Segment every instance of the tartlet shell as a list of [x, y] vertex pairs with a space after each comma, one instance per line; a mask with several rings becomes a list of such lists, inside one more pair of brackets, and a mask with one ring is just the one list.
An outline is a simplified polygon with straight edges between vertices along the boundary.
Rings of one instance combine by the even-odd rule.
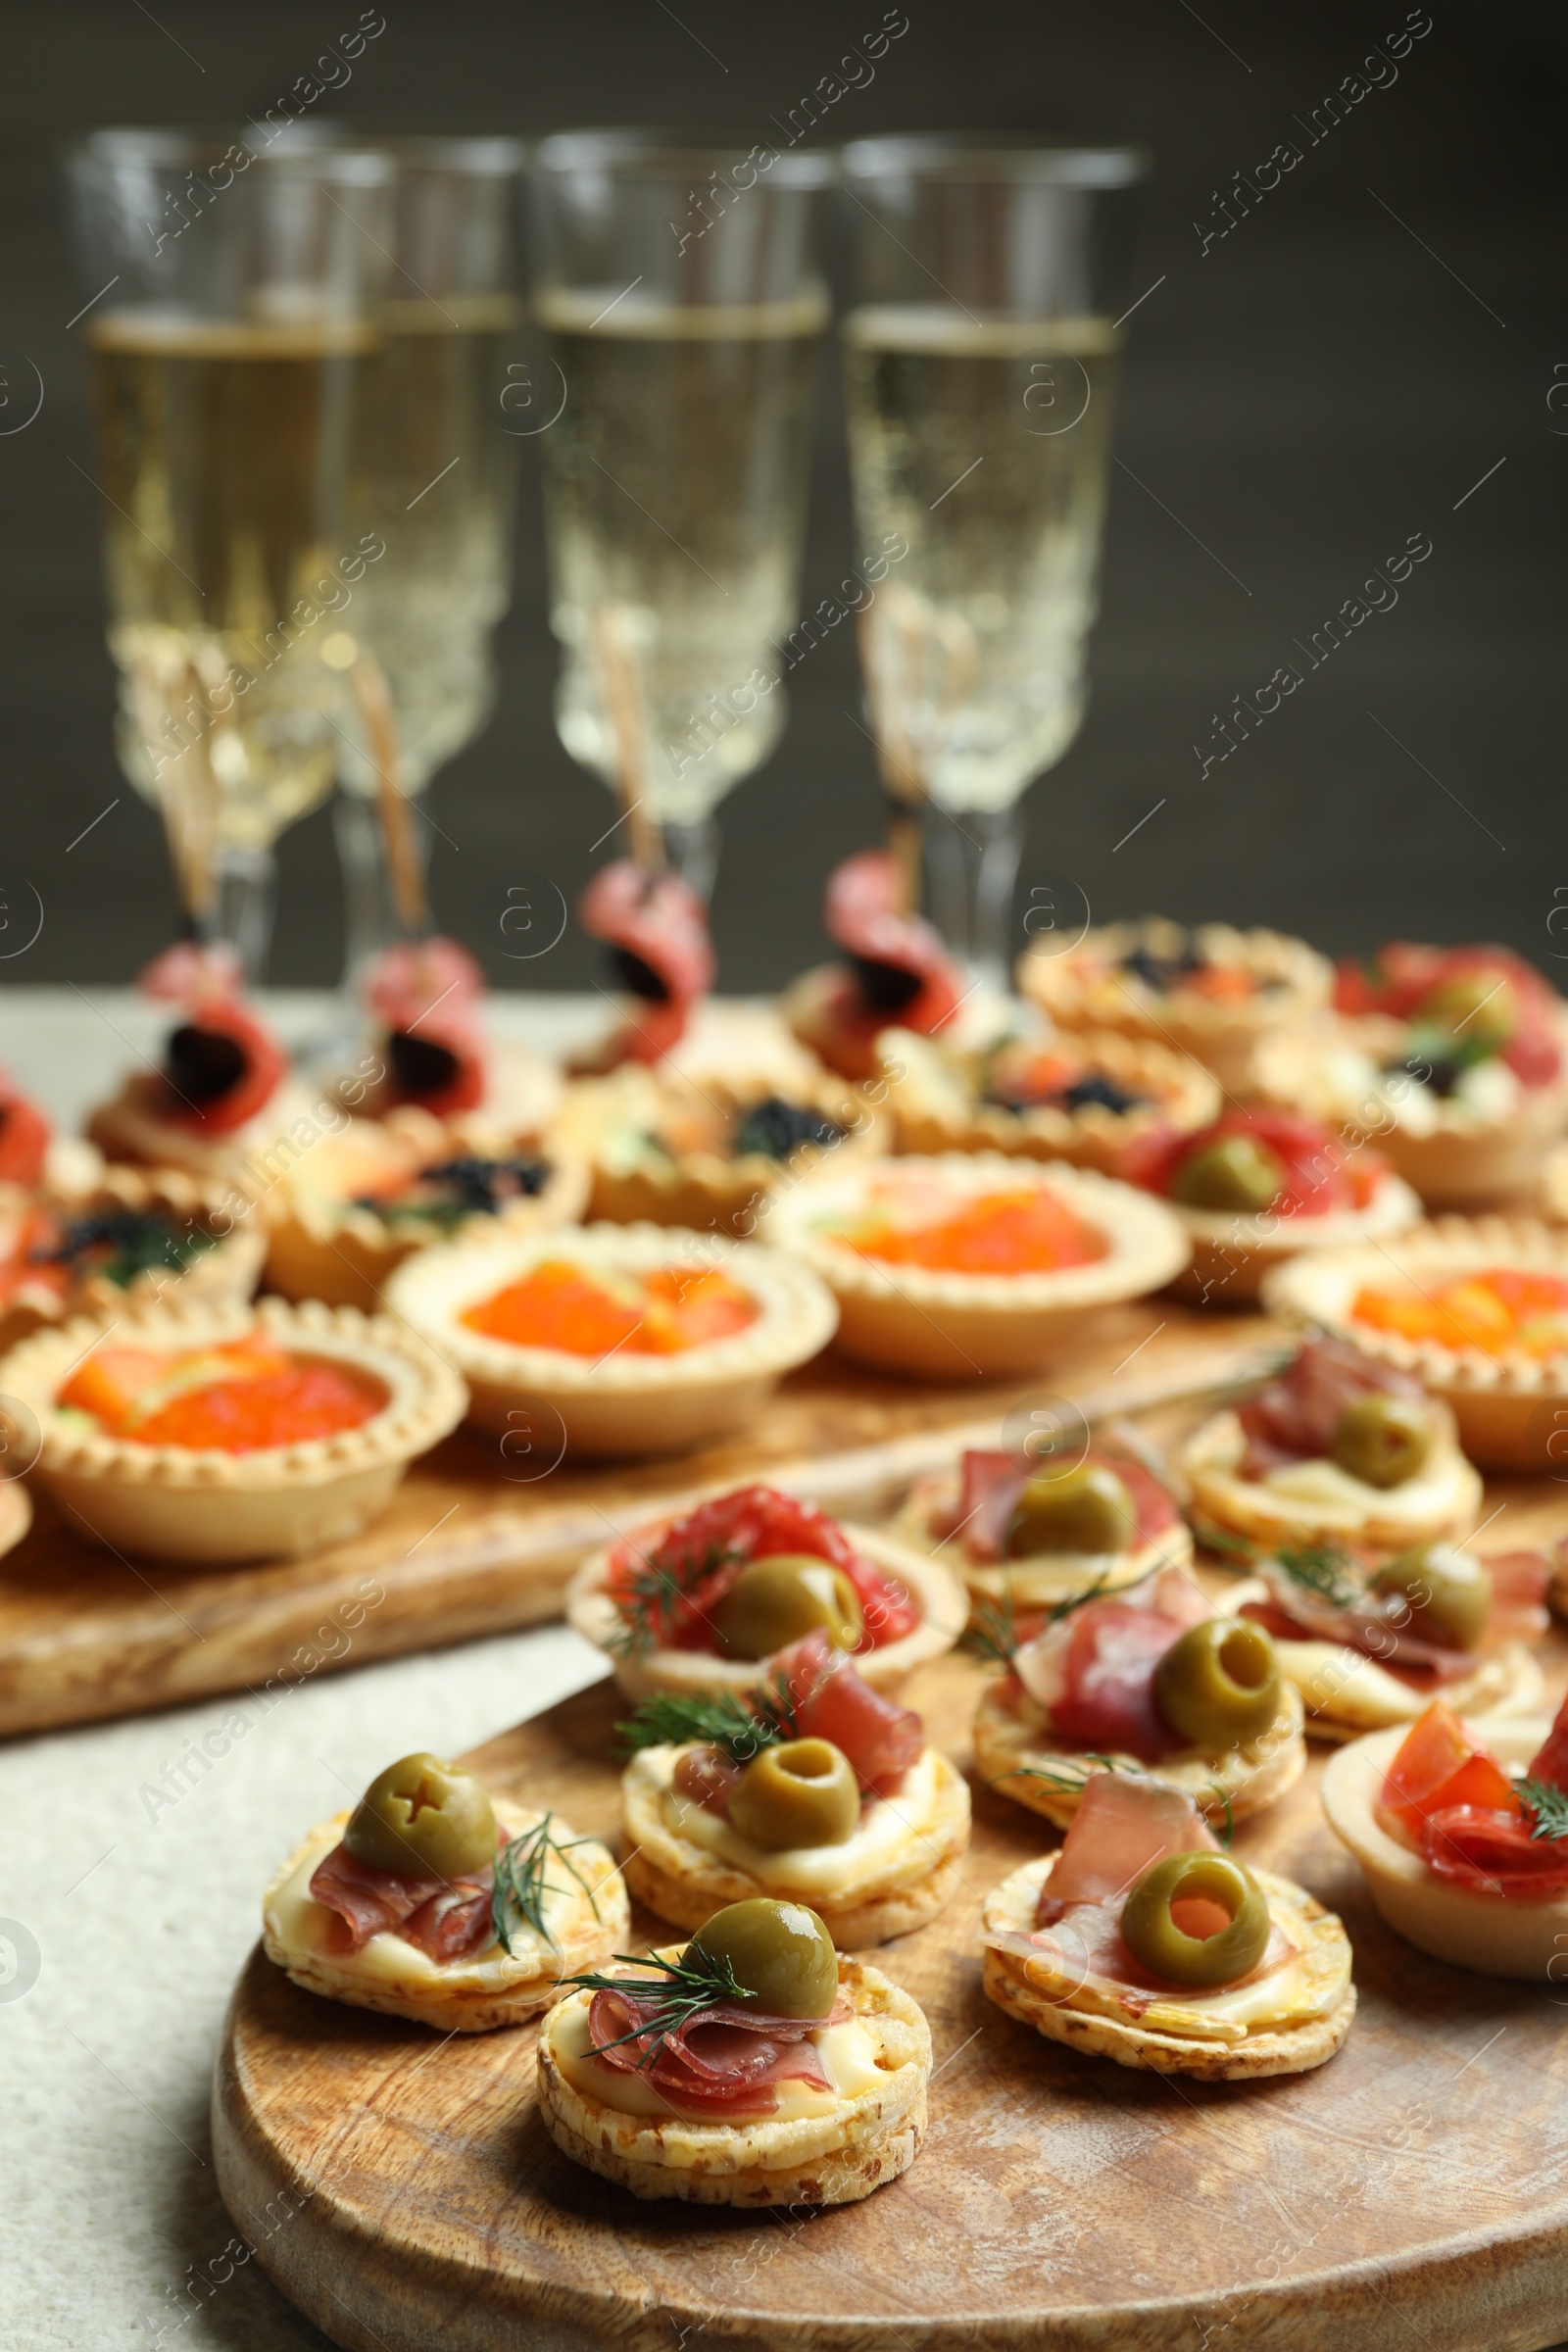
[[1192, 1262], [1170, 1285], [1175, 1294], [1200, 1305], [1248, 1306], [1256, 1304], [1265, 1279], [1279, 1265], [1312, 1250], [1366, 1244], [1407, 1232], [1421, 1222], [1424, 1212], [1420, 1198], [1400, 1176], [1386, 1172], [1365, 1208], [1337, 1210], [1314, 1216], [1250, 1215], [1195, 1208], [1174, 1200], [1169, 1203], [1189, 1237]]
[[[1323, 1802], [1329, 1824], [1361, 1866], [1374, 1904], [1389, 1928], [1435, 1958], [1489, 1975], [1560, 1984], [1568, 1975], [1568, 1894], [1541, 1903], [1490, 1896], [1444, 1882], [1414, 1853], [1390, 1837], [1375, 1820], [1373, 1806], [1389, 1765], [1409, 1729], [1403, 1725], [1348, 1743], [1330, 1760], [1323, 1779]], [[1475, 1718], [1473, 1731], [1505, 1765], [1528, 1763], [1551, 1728], [1544, 1718], [1507, 1720]]]
[[[1107, 1307], [1141, 1297], [1165, 1285], [1189, 1260], [1187, 1238], [1166, 1206], [1152, 1197], [1094, 1171], [993, 1153], [949, 1153], [924, 1161], [911, 1155], [889, 1162], [866, 1161], [853, 1172], [827, 1168], [772, 1202], [763, 1226], [765, 1239], [800, 1254], [831, 1289], [839, 1307], [838, 1352], [863, 1363], [909, 1376], [950, 1379], [1025, 1372], [1038, 1368]], [[1107, 1254], [1086, 1265], [1033, 1274], [965, 1274], [888, 1264], [859, 1253], [822, 1229], [827, 1215], [852, 1216], [865, 1180], [884, 1166], [899, 1170], [940, 1168], [957, 1190], [1001, 1192], [1033, 1183], [1054, 1192], [1111, 1240]]]
[[[557, 1963], [542, 1975], [525, 1956], [467, 1959], [443, 1965], [447, 1983], [431, 1988], [420, 1970], [405, 1982], [368, 1979], [351, 1956], [300, 1951], [287, 1943], [274, 1909], [275, 1898], [307, 1859], [315, 1866], [340, 1841], [351, 1816], [347, 1809], [314, 1828], [273, 1875], [263, 1898], [263, 1947], [268, 1957], [302, 1988], [326, 1998], [429, 2025], [441, 2032], [479, 2032], [521, 2023], [556, 2004], [562, 1976], [598, 1967], [625, 1944], [630, 1928], [627, 1889], [608, 1848], [597, 1840], [576, 1841], [571, 1858], [593, 1897], [571, 1885], [571, 1909], [564, 1924]], [[499, 1824], [512, 1838], [532, 1828], [541, 1816], [534, 1809], [498, 1797], [492, 1799]], [[561, 1820], [555, 1825], [563, 1838], [577, 1839], [579, 1835]]]
[[[178, 1166], [200, 1176], [229, 1180], [259, 1204], [284, 1171], [268, 1166], [270, 1156], [288, 1151], [295, 1158], [340, 1121], [342, 1113], [329, 1096], [313, 1097], [295, 1077], [285, 1077], [257, 1114], [234, 1130], [207, 1137], [158, 1115], [164, 1082], [152, 1072], [134, 1071], [127, 1076], [119, 1095], [92, 1110], [85, 1125], [88, 1139], [111, 1162], [129, 1162], [161, 1170]], [[303, 1122], [311, 1131], [303, 1144], [292, 1131]]]
[[1349, 1312], [1359, 1290], [1396, 1288], [1401, 1274], [1424, 1288], [1496, 1265], [1568, 1277], [1568, 1235], [1529, 1218], [1443, 1216], [1380, 1249], [1350, 1249], [1315, 1253], [1278, 1268], [1264, 1287], [1265, 1306], [1290, 1325], [1319, 1327], [1413, 1374], [1451, 1409], [1465, 1454], [1487, 1469], [1539, 1474], [1561, 1471], [1568, 1440], [1568, 1352], [1541, 1360], [1517, 1351], [1498, 1358], [1470, 1348], [1450, 1349], [1362, 1325]]
[[956, 1865], [968, 1847], [970, 1833], [969, 1786], [946, 1756], [935, 1757], [936, 1802], [929, 1826], [913, 1834], [905, 1858], [850, 1887], [836, 1901], [786, 1890], [739, 1869], [674, 1832], [664, 1819], [662, 1789], [641, 1751], [628, 1765], [621, 1784], [627, 1850], [622, 1867], [630, 1890], [661, 1917], [695, 1934], [718, 1909], [762, 1893], [810, 1904], [841, 1949], [863, 1949], [923, 1926], [949, 1902], [960, 1880]]
[[[832, 1335], [837, 1316], [831, 1295], [808, 1267], [779, 1251], [673, 1228], [602, 1224], [520, 1236], [504, 1235], [424, 1250], [398, 1269], [386, 1287], [386, 1304], [448, 1357], [468, 1384], [471, 1425], [506, 1442], [517, 1433], [547, 1453], [556, 1438], [567, 1451], [593, 1455], [682, 1451], [744, 1425], [761, 1407], [785, 1372], [812, 1358]], [[624, 1348], [596, 1361], [546, 1348], [514, 1347], [468, 1330], [458, 1317], [548, 1257], [587, 1267], [646, 1273], [683, 1257], [706, 1268], [716, 1267], [752, 1292], [763, 1310], [750, 1328], [728, 1339], [666, 1356], [638, 1355]]]
[[1205, 1526], [1273, 1549], [1283, 1544], [1300, 1545], [1334, 1535], [1393, 1551], [1460, 1535], [1472, 1526], [1482, 1499], [1482, 1478], [1454, 1442], [1452, 1416], [1438, 1405], [1444, 1427], [1429, 1461], [1446, 1471], [1448, 1499], [1420, 1518], [1379, 1512], [1376, 1490], [1368, 1489], [1369, 1501], [1361, 1521], [1349, 1527], [1306, 1500], [1278, 1494], [1260, 1482], [1241, 1479], [1234, 1468], [1246, 1446], [1235, 1412], [1227, 1408], [1205, 1420], [1185, 1444], [1179, 1464], [1191, 1487], [1191, 1512], [1200, 1540]]
[[[1241, 2043], [1224, 2045], [1164, 2033], [1056, 2003], [1026, 1980], [1020, 1960], [987, 1946], [984, 1952], [984, 1991], [1001, 2009], [1047, 2037], [1129, 2068], [1226, 2082], [1308, 2072], [1334, 2056], [1347, 2039], [1356, 2009], [1356, 1987], [1349, 1982], [1335, 2008], [1298, 2026], [1250, 2034]], [[1311, 1942], [1323, 1951], [1343, 1945], [1347, 1968], [1350, 1949], [1342, 1923], [1299, 1886], [1254, 1865], [1252, 1871], [1268, 1897], [1270, 1908], [1287, 1910], [1308, 1928]], [[984, 1917], [988, 1930], [1015, 1924], [1012, 1914], [1033, 1913], [1034, 1904], [1057, 1858], [1053, 1853], [1013, 1873], [987, 1896]]]
[[[547, 2014], [539, 2030], [537, 2072], [538, 2111], [554, 2142], [573, 2161], [645, 2198], [673, 2197], [692, 2202], [749, 2207], [832, 2205], [858, 2200], [909, 2169], [924, 2136], [931, 2049], [929, 2027], [914, 2000], [874, 1967], [841, 1958], [840, 1982], [858, 2021], [875, 2039], [887, 2078], [826, 2115], [724, 2124], [633, 2116], [583, 2096], [565, 2078], [553, 2052], [554, 2034], [568, 2009], [591, 2002], [588, 1991], [577, 1991]], [[685, 1947], [666, 1947], [669, 1958]]]
[[[770, 1671], [770, 1660], [747, 1661], [672, 1647], [659, 1647], [638, 1658], [615, 1648], [621, 1616], [605, 1591], [612, 1545], [590, 1554], [576, 1571], [567, 1590], [564, 1606], [567, 1622], [586, 1640], [609, 1656], [619, 1689], [634, 1702], [661, 1691], [684, 1695], [723, 1690], [741, 1696], [760, 1689]], [[887, 1532], [841, 1521], [842, 1530], [852, 1546], [880, 1570], [903, 1583], [920, 1605], [920, 1624], [901, 1639], [855, 1653], [856, 1672], [876, 1690], [896, 1693], [915, 1669], [950, 1650], [963, 1630], [968, 1609], [961, 1588], [947, 1567]]]
[[[24, 1340], [0, 1365], [0, 1391], [29, 1406], [41, 1432], [36, 1473], [67, 1519], [89, 1539], [121, 1550], [216, 1565], [306, 1552], [353, 1535], [387, 1504], [410, 1460], [448, 1435], [464, 1415], [464, 1384], [434, 1351], [394, 1319], [268, 1298], [253, 1306], [166, 1304], [108, 1324], [81, 1317]], [[232, 1341], [256, 1327], [296, 1352], [338, 1358], [380, 1379], [390, 1392], [387, 1405], [359, 1427], [289, 1446], [232, 1453], [142, 1445], [75, 1425], [55, 1409], [55, 1396], [72, 1367], [112, 1328], [119, 1342], [176, 1349]]]
[[[1128, 1755], [1111, 1760], [1140, 1777], [1183, 1790], [1205, 1815], [1217, 1821], [1248, 1818], [1278, 1800], [1300, 1777], [1306, 1761], [1301, 1698], [1288, 1682], [1282, 1688], [1282, 1709], [1274, 1724], [1254, 1740], [1212, 1759], [1179, 1754], [1152, 1766]], [[1027, 1697], [1023, 1713], [1005, 1706], [995, 1685], [982, 1695], [972, 1731], [976, 1773], [991, 1787], [1066, 1830], [1078, 1809], [1083, 1785], [1095, 1772], [1078, 1747], [1054, 1740]], [[1056, 1788], [1044, 1780], [1011, 1777], [1032, 1768], [1070, 1773], [1081, 1763], [1084, 1771], [1077, 1789]]]

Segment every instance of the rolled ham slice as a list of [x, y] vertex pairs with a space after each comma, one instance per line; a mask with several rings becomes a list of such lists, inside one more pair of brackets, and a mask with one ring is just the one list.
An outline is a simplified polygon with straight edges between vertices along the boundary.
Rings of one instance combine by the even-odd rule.
[[901, 911], [902, 877], [890, 852], [863, 852], [844, 861], [829, 878], [824, 897], [824, 927], [852, 963], [858, 1004], [839, 1006], [840, 1017], [858, 1017], [877, 1030], [893, 1022], [924, 1036], [936, 1033], [954, 1015], [963, 993], [956, 967], [936, 928], [921, 916]]
[[619, 1042], [621, 1059], [657, 1062], [678, 1043], [698, 1003], [711, 988], [716, 971], [705, 907], [697, 893], [673, 871], [649, 879], [633, 861], [623, 858], [602, 868], [591, 878], [578, 903], [578, 919], [588, 933], [613, 949], [622, 983], [640, 1002]]
[[833, 2087], [818, 2051], [808, 2037], [829, 2026], [849, 2022], [854, 2008], [841, 1991], [828, 2015], [814, 2020], [788, 2019], [755, 2011], [749, 2003], [728, 2000], [707, 2007], [663, 2036], [656, 2024], [663, 2003], [663, 1986], [633, 1979], [595, 1994], [589, 2013], [589, 2046], [601, 2062], [618, 2071], [637, 2072], [678, 2106], [731, 2120], [764, 2117], [777, 2112], [777, 2083], [799, 2080], [819, 2090]]
[[1379, 1393], [1422, 1401], [1426, 1394], [1419, 1380], [1390, 1364], [1370, 1357], [1348, 1342], [1321, 1337], [1305, 1340], [1288, 1369], [1238, 1409], [1237, 1417], [1249, 1444], [1239, 1473], [1244, 1479], [1262, 1480], [1270, 1470], [1302, 1460], [1327, 1457], [1342, 1412], [1365, 1394]]
[[407, 1878], [361, 1863], [340, 1842], [317, 1865], [308, 1891], [315, 1900], [336, 1913], [343, 1924], [344, 1949], [357, 1954], [376, 1933], [392, 1932], [439, 1961], [468, 1956], [491, 1942], [491, 1871], [449, 1883], [437, 1878]]

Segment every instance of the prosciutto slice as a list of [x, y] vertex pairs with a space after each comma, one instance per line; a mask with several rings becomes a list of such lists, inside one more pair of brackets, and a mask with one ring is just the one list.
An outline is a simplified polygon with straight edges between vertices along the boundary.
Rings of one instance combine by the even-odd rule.
[[244, 973], [236, 953], [225, 945], [199, 946], [188, 941], [164, 952], [141, 972], [139, 986], [152, 1000], [180, 1005], [183, 1015], [166, 1039], [157, 1115], [195, 1134], [231, 1134], [263, 1109], [287, 1072], [288, 1056], [269, 1027], [239, 1000]]
[[[1435, 1642], [1400, 1624], [1398, 1596], [1368, 1593], [1363, 1600], [1345, 1607], [1298, 1581], [1275, 1561], [1263, 1560], [1258, 1570], [1269, 1591], [1268, 1603], [1244, 1603], [1241, 1613], [1282, 1639], [1316, 1639], [1337, 1642], [1371, 1657], [1382, 1666], [1425, 1688], [1462, 1677], [1474, 1670], [1477, 1653]], [[1536, 1639], [1548, 1625], [1544, 1599], [1552, 1569], [1542, 1553], [1523, 1551], [1496, 1556], [1485, 1563], [1492, 1580], [1492, 1597], [1483, 1648], [1511, 1639]]]
[[837, 1007], [840, 1017], [879, 1029], [893, 1022], [923, 1035], [934, 1034], [953, 1016], [963, 990], [956, 968], [938, 931], [923, 917], [901, 910], [902, 884], [899, 866], [889, 852], [878, 850], [859, 854], [844, 861], [829, 878], [824, 897], [824, 927], [850, 960], [856, 985], [852, 999]]
[[[945, 1524], [934, 1524], [933, 1531], [943, 1540], [960, 1537], [964, 1548], [977, 1564], [1000, 1561], [1013, 1512], [1028, 1480], [1039, 1473], [1040, 1465], [1009, 1452], [969, 1450], [960, 1456], [960, 1487], [956, 1509]], [[1174, 1525], [1179, 1514], [1171, 1496], [1150, 1470], [1113, 1447], [1094, 1447], [1086, 1457], [1088, 1463], [1111, 1470], [1125, 1485], [1135, 1508], [1138, 1545], [1144, 1545]]]
[[452, 1960], [484, 1948], [491, 1941], [491, 1871], [450, 1883], [434, 1877], [407, 1878], [361, 1863], [339, 1842], [316, 1868], [308, 1889], [315, 1900], [337, 1914], [342, 1923], [343, 1950], [358, 1954], [374, 1934], [392, 1931], [436, 1960]]
[[653, 1063], [661, 1059], [681, 1040], [697, 1003], [711, 989], [716, 968], [703, 902], [685, 881], [671, 871], [650, 879], [632, 859], [621, 859], [603, 867], [590, 880], [578, 901], [578, 918], [584, 930], [612, 949], [621, 984], [640, 1001], [619, 1042], [621, 1058]]
[[1237, 1417], [1249, 1444], [1239, 1472], [1245, 1479], [1261, 1480], [1271, 1470], [1298, 1461], [1327, 1457], [1341, 1415], [1362, 1396], [1377, 1393], [1423, 1401], [1426, 1393], [1418, 1379], [1373, 1358], [1347, 1342], [1317, 1336], [1304, 1342], [1289, 1368], [1239, 1408]]
[[849, 2021], [854, 2012], [848, 1997], [840, 1991], [829, 2014], [819, 2019], [789, 2019], [756, 2011], [749, 2002], [715, 2002], [662, 2036], [656, 2025], [666, 1995], [663, 1982], [630, 1979], [596, 1993], [589, 2012], [589, 2046], [602, 2063], [618, 2071], [639, 2073], [676, 2106], [731, 2120], [765, 2117], [776, 2112], [778, 2083], [798, 2080], [815, 2089], [834, 2087], [809, 2034]]

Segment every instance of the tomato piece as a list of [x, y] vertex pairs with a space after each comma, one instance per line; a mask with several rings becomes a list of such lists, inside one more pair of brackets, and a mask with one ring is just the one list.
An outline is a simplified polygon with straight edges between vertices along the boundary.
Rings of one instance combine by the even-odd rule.
[[30, 1187], [42, 1182], [47, 1152], [52, 1138], [52, 1125], [44, 1111], [21, 1093], [14, 1091], [5, 1075], [0, 1072], [0, 1181]]
[[1533, 1837], [1529, 1817], [1516, 1803], [1512, 1813], [1467, 1803], [1451, 1804], [1432, 1813], [1422, 1826], [1420, 1840], [1422, 1856], [1437, 1875], [1472, 1891], [1544, 1900], [1568, 1890], [1568, 1839], [1543, 1839]]
[[1393, 1759], [1382, 1788], [1379, 1811], [1396, 1821], [1413, 1839], [1420, 1840], [1426, 1821], [1444, 1808], [1492, 1809], [1505, 1816], [1523, 1816], [1509, 1777], [1486, 1749], [1477, 1747], [1452, 1710], [1437, 1701], [1417, 1720]]
[[1527, 1777], [1568, 1791], [1568, 1697], [1564, 1697], [1545, 1740], [1528, 1766]]

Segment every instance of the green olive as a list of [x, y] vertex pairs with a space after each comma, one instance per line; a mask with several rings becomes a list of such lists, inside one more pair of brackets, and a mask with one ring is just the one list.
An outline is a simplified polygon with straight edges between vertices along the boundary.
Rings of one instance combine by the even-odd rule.
[[1430, 1412], [1420, 1400], [1373, 1392], [1362, 1396], [1343, 1410], [1329, 1447], [1333, 1460], [1350, 1475], [1381, 1491], [1395, 1488], [1414, 1478], [1426, 1464], [1433, 1446], [1433, 1427]]
[[723, 1655], [750, 1660], [765, 1658], [820, 1628], [835, 1647], [852, 1651], [860, 1640], [864, 1620], [854, 1585], [844, 1571], [808, 1554], [776, 1554], [750, 1562], [711, 1614]]
[[1494, 1051], [1510, 1042], [1518, 1029], [1520, 1014], [1519, 1002], [1513, 983], [1494, 970], [1481, 969], [1460, 974], [1438, 988], [1420, 1009], [1421, 1021], [1485, 1051]]
[[[1224, 1853], [1197, 1850], [1166, 1857], [1142, 1874], [1126, 1899], [1121, 1920], [1121, 1937], [1136, 1959], [1152, 1975], [1181, 1986], [1209, 1987], [1235, 1983], [1256, 1967], [1267, 1947], [1271, 1926], [1266, 1897], [1254, 1878], [1241, 1863]], [[1172, 1907], [1197, 1899], [1219, 1906], [1230, 1922], [1213, 1935], [1196, 1936], [1177, 1924]]]
[[1021, 1494], [1008, 1528], [1005, 1548], [1008, 1557], [1025, 1558], [1047, 1553], [1105, 1554], [1128, 1550], [1136, 1541], [1137, 1513], [1126, 1486], [1115, 1472], [1099, 1464], [1085, 1463], [1054, 1475], [1046, 1471], [1030, 1479]]
[[702, 1952], [714, 1959], [727, 1959], [737, 1981], [756, 1996], [764, 2013], [795, 2019], [825, 2018], [832, 2010], [838, 1987], [838, 1959], [829, 1932], [816, 1912], [797, 1902], [760, 1897], [735, 1903], [714, 1914], [688, 1946], [690, 1957]]
[[489, 1796], [477, 1779], [424, 1751], [416, 1751], [392, 1764], [372, 1782], [353, 1813], [342, 1841], [353, 1859], [404, 1877], [453, 1878], [479, 1870], [494, 1862], [498, 1839], [497, 1822]]
[[731, 1796], [728, 1815], [735, 1830], [754, 1844], [771, 1851], [844, 1843], [852, 1835], [859, 1817], [859, 1793], [854, 1771], [841, 1749], [823, 1739], [808, 1738], [766, 1747], [747, 1765]]
[[1276, 1719], [1280, 1706], [1281, 1679], [1274, 1643], [1267, 1631], [1250, 1622], [1216, 1617], [1190, 1627], [1155, 1662], [1154, 1690], [1159, 1710], [1172, 1730], [1210, 1755], [1220, 1755], [1260, 1736]]
[[1490, 1616], [1492, 1590], [1490, 1575], [1479, 1560], [1453, 1544], [1436, 1543], [1406, 1551], [1379, 1568], [1371, 1581], [1376, 1592], [1403, 1597], [1409, 1604], [1409, 1631], [1444, 1645], [1469, 1651], [1479, 1645]]
[[1208, 1210], [1232, 1210], [1256, 1215], [1267, 1210], [1286, 1183], [1286, 1167], [1278, 1154], [1265, 1144], [1246, 1133], [1222, 1137], [1195, 1152], [1178, 1166], [1170, 1190], [1171, 1198], [1186, 1205]]

